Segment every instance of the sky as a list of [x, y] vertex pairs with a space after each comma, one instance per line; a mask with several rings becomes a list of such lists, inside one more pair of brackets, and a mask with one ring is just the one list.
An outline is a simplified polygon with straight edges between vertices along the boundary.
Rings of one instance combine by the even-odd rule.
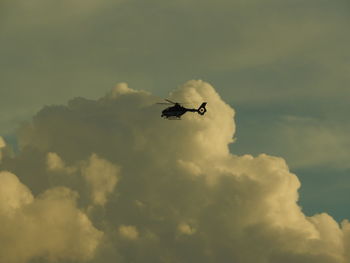
[[[66, 232], [48, 247], [44, 234], [41, 247], [27, 248], [23, 243], [21, 259], [8, 257], [15, 262], [26, 262], [37, 258], [56, 259], [58, 254], [68, 255], [63, 260], [95, 260], [104, 250], [110, 259], [130, 260], [132, 251], [147, 252], [142, 243], [153, 234], [160, 239], [162, 229], [154, 229], [149, 225], [158, 222], [149, 214], [143, 214], [143, 222], [135, 222], [131, 219], [141, 213], [133, 210], [123, 218], [107, 211], [115, 204], [120, 212], [127, 210], [130, 195], [124, 189], [132, 188], [133, 177], [123, 185], [123, 165], [129, 167], [126, 158], [146, 160], [141, 146], [148, 143], [136, 128], [142, 128], [150, 136], [164, 130], [159, 136], [180, 144], [167, 149], [162, 141], [159, 155], [153, 147], [148, 158], [153, 158], [150, 166], [140, 164], [149, 174], [169, 156], [174, 163], [167, 177], [171, 181], [181, 165], [178, 153], [187, 153], [185, 149], [197, 135], [189, 132], [200, 127], [211, 131], [213, 143], [205, 147], [215, 147], [216, 137], [223, 140], [219, 144], [240, 160], [246, 154], [254, 156], [253, 162], [259, 162], [261, 154], [283, 158], [289, 170], [301, 183], [300, 188], [294, 186], [286, 199], [296, 201], [302, 210], [294, 220], [301, 220], [301, 213], [326, 224], [334, 219], [339, 223], [349, 217], [349, 170], [350, 144], [348, 115], [350, 39], [347, 33], [350, 22], [348, 1], [309, 0], [223, 1], [188, 1], [78, 0], [45, 1], [1, 0], [0, 5], [0, 136], [0, 147], [4, 148], [0, 168], [9, 172], [1, 178], [18, 190], [7, 194], [17, 198], [11, 207], [3, 208], [4, 214], [28, 204], [32, 209], [18, 211], [24, 216], [41, 216], [70, 211], [57, 225], [62, 228], [72, 220], [88, 242], [78, 245], [70, 251], [59, 243], [64, 237], [74, 244], [78, 242]], [[157, 122], [161, 108], [146, 110], [150, 115], [138, 112], [139, 103], [148, 105], [171, 95], [180, 86], [177, 98], [197, 104], [208, 98], [194, 95], [189, 91], [193, 85], [200, 94], [201, 86], [213, 87], [212, 97], [220, 96], [213, 105], [225, 103], [236, 112], [231, 122], [221, 116], [226, 109], [213, 109], [208, 103], [208, 117], [213, 123], [201, 124]], [[209, 224], [211, 219], [204, 222], [197, 212], [189, 219], [177, 221], [166, 210], [164, 230], [175, 224], [180, 233], [190, 236], [201, 233], [207, 235], [177, 244], [178, 233], [166, 238], [171, 244], [168, 255], [180, 254], [190, 261], [188, 253], [181, 247], [185, 244], [197, 249], [193, 257], [198, 260], [204, 246], [213, 253], [229, 253], [223, 248], [210, 248], [209, 241], [218, 235], [207, 230], [200, 233], [200, 224]], [[126, 108], [118, 108], [124, 115], [114, 115], [101, 98], [116, 96], [123, 90], [128, 93], [127, 85], [143, 98], [118, 101]], [[106, 139], [119, 141], [126, 132], [133, 134], [127, 141], [140, 150], [123, 156], [121, 150], [112, 149]], [[281, 258], [295, 262], [297, 255], [304, 257], [299, 249], [291, 245], [289, 250], [284, 247], [274, 256], [261, 255], [267, 263]], [[205, 182], [190, 183], [187, 179], [177, 183], [189, 191], [199, 190], [191, 197], [200, 199]], [[276, 238], [269, 235], [273, 223], [270, 218], [260, 221], [268, 229], [257, 238], [257, 243]], [[203, 174], [196, 168], [203, 161], [192, 162], [192, 151], [188, 157], [191, 164], [186, 163], [186, 157], [182, 164], [190, 170], [189, 174]], [[107, 169], [104, 180], [111, 185], [106, 189], [94, 176], [95, 169]], [[215, 125], [232, 125], [235, 129], [221, 135], [212, 131]], [[240, 222], [251, 218], [247, 215], [232, 220], [235, 233], [243, 227]], [[220, 200], [221, 195], [212, 191], [207, 200]], [[124, 235], [126, 239], [141, 241], [135, 246], [122, 242]], [[90, 150], [82, 143], [91, 138], [95, 141]], [[190, 209], [193, 204], [186, 206], [180, 202], [174, 210]], [[250, 262], [248, 255], [238, 255], [237, 261]], [[47, 211], [54, 201], [59, 203], [57, 211]], [[76, 139], [80, 143], [75, 151], [68, 146]], [[105, 233], [114, 226], [117, 230], [115, 236]], [[183, 131], [185, 135], [173, 137], [173, 130]], [[76, 112], [75, 119], [65, 114], [65, 110]], [[115, 254], [110, 247], [119, 242], [120, 246]], [[155, 202], [153, 209], [163, 210], [164, 206]], [[67, 142], [55, 141], [59, 133]], [[149, 249], [161, 249], [156, 241]], [[56, 225], [47, 224], [46, 228], [55, 231]], [[146, 193], [141, 193], [144, 198], [157, 198]], [[101, 121], [96, 119], [95, 110], [101, 114]], [[119, 130], [114, 126], [121, 123], [127, 123]], [[15, 157], [11, 152], [11, 147], [19, 151]], [[257, 245], [247, 238], [247, 246]], [[166, 131], [164, 125], [171, 125], [172, 131]], [[302, 222], [298, 229], [309, 229]], [[285, 256], [285, 251], [294, 252], [293, 256]], [[282, 189], [280, 185], [272, 185], [271, 189]], [[259, 203], [254, 198], [251, 210]], [[110, 137], [113, 130], [120, 138]], [[232, 182], [232, 187], [237, 190], [238, 182]], [[189, 80], [203, 80], [202, 85]], [[238, 199], [247, 194], [243, 189]], [[123, 116], [132, 118], [129, 124]], [[228, 137], [234, 138], [234, 143], [229, 143]], [[337, 259], [324, 262], [343, 262]], [[228, 165], [224, 170], [236, 169]], [[225, 209], [213, 205], [211, 209]], [[80, 122], [79, 115], [87, 118]], [[82, 181], [86, 188], [78, 186]], [[119, 204], [117, 194], [123, 201]], [[117, 226], [110, 225], [114, 219]], [[29, 230], [25, 237], [32, 236]], [[294, 197], [296, 190], [300, 197]]]

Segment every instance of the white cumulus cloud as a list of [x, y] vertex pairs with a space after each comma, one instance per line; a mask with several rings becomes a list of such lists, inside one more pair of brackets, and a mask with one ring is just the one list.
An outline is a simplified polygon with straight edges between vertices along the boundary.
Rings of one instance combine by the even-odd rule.
[[62, 260], [69, 260], [78, 261], [91, 259], [94, 255], [96, 249], [102, 237], [102, 233], [95, 228], [84, 212], [83, 212], [76, 207], [76, 202], [77, 194], [66, 188], [58, 187], [49, 189], [37, 197], [34, 197], [29, 189], [24, 185], [20, 181], [15, 175], [9, 172], [0, 172], [0, 222], [2, 226], [0, 230], [0, 261], [3, 262], [19, 263], [28, 262], [32, 259], [41, 257], [51, 261]]
[[[234, 141], [235, 132], [234, 111], [219, 95], [211, 85], [202, 81], [189, 81], [169, 95], [169, 99], [189, 103], [189, 107], [197, 108], [203, 101], [207, 102], [207, 112], [203, 117], [196, 113], [186, 113], [181, 121], [170, 121], [160, 118], [161, 107], [154, 105], [154, 97], [146, 92], [133, 90], [123, 83], [118, 85], [112, 92], [97, 100], [78, 98], [71, 100], [67, 106], [44, 107], [34, 118], [33, 122], [22, 128], [19, 138], [21, 153], [3, 162], [0, 168], [14, 171], [19, 178], [25, 180], [28, 186], [19, 187], [14, 193], [9, 206], [4, 206], [4, 211], [38, 203], [40, 214], [55, 214], [56, 209], [62, 209], [63, 219], [57, 222], [60, 230], [68, 221], [74, 225], [69, 234], [51, 227], [51, 236], [59, 238], [74, 249], [68, 250], [63, 244], [48, 256], [60, 252], [60, 259], [89, 259], [93, 262], [180, 262], [301, 263], [345, 263], [349, 262], [350, 234], [349, 222], [345, 221], [340, 225], [329, 215], [325, 213], [309, 217], [304, 214], [298, 204], [300, 182], [282, 158], [262, 154], [256, 157], [249, 155], [239, 156], [229, 153], [228, 145]], [[51, 180], [42, 180], [40, 187], [48, 190], [34, 199], [27, 188], [36, 188], [35, 178], [45, 178], [44, 172], [49, 174]], [[104, 235], [96, 254], [93, 253], [100, 238], [101, 233], [92, 226], [97, 225]], [[25, 170], [38, 172], [30, 178], [26, 177]], [[75, 206], [73, 196], [76, 191], [80, 196]], [[41, 229], [31, 228], [34, 233], [42, 233]], [[84, 237], [71, 237], [76, 231]], [[73, 168], [71, 174], [67, 173], [67, 168]], [[25, 259], [38, 254], [32, 252]], [[57, 176], [63, 180], [54, 180]]]

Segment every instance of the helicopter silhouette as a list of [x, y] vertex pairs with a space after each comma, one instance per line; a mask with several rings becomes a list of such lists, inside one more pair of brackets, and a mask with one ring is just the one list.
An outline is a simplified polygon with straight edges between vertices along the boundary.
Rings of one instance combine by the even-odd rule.
[[169, 103], [156, 103], [166, 105], [173, 104], [173, 106], [167, 108], [162, 111], [161, 117], [163, 117], [170, 120], [180, 120], [182, 115], [186, 113], [187, 112], [196, 112], [201, 115], [204, 115], [206, 112], [207, 111], [205, 105], [206, 107], [207, 102], [203, 102], [197, 109], [183, 107], [180, 103], [171, 101], [172, 100], [164, 99]]

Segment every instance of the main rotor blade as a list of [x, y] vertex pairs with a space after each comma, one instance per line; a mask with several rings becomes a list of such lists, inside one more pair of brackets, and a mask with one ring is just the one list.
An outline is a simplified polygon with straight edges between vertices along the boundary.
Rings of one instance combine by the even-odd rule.
[[177, 104], [176, 103], [168, 99], [164, 99], [167, 101], [173, 104]]
[[156, 104], [165, 105], [170, 105], [174, 104], [173, 105], [177, 104], [184, 105], [192, 104], [194, 103], [186, 102], [174, 102], [168, 99], [163, 99], [168, 102], [164, 102], [162, 103], [160, 102], [156, 103]]

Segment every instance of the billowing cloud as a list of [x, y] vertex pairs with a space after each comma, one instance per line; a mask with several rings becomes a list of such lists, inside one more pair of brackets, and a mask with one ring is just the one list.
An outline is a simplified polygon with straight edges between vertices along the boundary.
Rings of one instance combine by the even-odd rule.
[[27, 187], [21, 183], [15, 175], [9, 172], [0, 172], [0, 222], [2, 226], [0, 232], [0, 261], [3, 262], [19, 263], [28, 262], [33, 258], [42, 257], [49, 261], [62, 260], [69, 260], [78, 261], [91, 259], [102, 237], [102, 233], [95, 228], [85, 214], [76, 207], [76, 202], [77, 194], [67, 188], [59, 187], [49, 189], [35, 198]]
[[91, 198], [94, 204], [100, 205], [104, 205], [107, 200], [107, 195], [113, 192], [117, 182], [117, 175], [119, 171], [117, 167], [109, 162], [104, 160], [100, 158], [94, 153], [90, 158], [88, 163], [83, 166], [82, 170], [82, 174], [86, 181], [91, 193]]
[[50, 170], [54, 171], [66, 169], [65, 165], [63, 161], [56, 153], [51, 153], [51, 152], [47, 154], [47, 164], [48, 170]]
[[[64, 245], [46, 248], [47, 253], [31, 252], [33, 248], [19, 247], [21, 253], [11, 259], [24, 262], [35, 256], [63, 259], [81, 260], [89, 259], [93, 262], [204, 262], [277, 263], [345, 263], [349, 261], [350, 235], [349, 222], [345, 221], [340, 225], [329, 215], [324, 213], [309, 217], [305, 216], [297, 203], [300, 183], [297, 177], [289, 171], [287, 164], [282, 158], [262, 154], [256, 157], [250, 155], [236, 156], [229, 152], [228, 145], [233, 142], [235, 133], [234, 110], [224, 102], [212, 86], [202, 81], [189, 81], [169, 95], [171, 100], [191, 103], [195, 108], [206, 100], [208, 112], [203, 116], [193, 113], [185, 114], [182, 121], [168, 121], [160, 118], [161, 107], [154, 105], [154, 97], [143, 91], [132, 90], [125, 84], [118, 85], [107, 95], [97, 100], [78, 98], [71, 100], [67, 106], [52, 106], [43, 108], [28, 125], [24, 126], [19, 134], [20, 153], [14, 157], [4, 157], [1, 168], [15, 173], [27, 186], [22, 185], [15, 176], [7, 174], [14, 186], [9, 204], [2, 211], [20, 209], [26, 216], [32, 206], [37, 208], [34, 213], [55, 215], [57, 222], [48, 225], [52, 238], [68, 241], [69, 249]], [[33, 198], [30, 188], [43, 193]], [[41, 229], [34, 228], [30, 234], [41, 233]], [[49, 177], [38, 185], [35, 180]], [[68, 220], [74, 227], [67, 231]], [[23, 229], [31, 222], [22, 221]], [[75, 193], [79, 193], [80, 197], [76, 203]], [[26, 258], [18, 258], [25, 252]], [[28, 178], [27, 173], [35, 174]], [[62, 216], [58, 215], [61, 208]]]
[[120, 169], [117, 165], [115, 165], [99, 157], [95, 154], [91, 155], [88, 161], [83, 161], [73, 166], [67, 166], [58, 154], [51, 152], [47, 154], [47, 169], [52, 172], [69, 176], [66, 179], [70, 177], [74, 177], [74, 173], [78, 173], [83, 178], [90, 196], [90, 198], [93, 202], [94, 205], [99, 205], [103, 206], [107, 201], [107, 196], [112, 193], [116, 185], [118, 180], [118, 176]]

